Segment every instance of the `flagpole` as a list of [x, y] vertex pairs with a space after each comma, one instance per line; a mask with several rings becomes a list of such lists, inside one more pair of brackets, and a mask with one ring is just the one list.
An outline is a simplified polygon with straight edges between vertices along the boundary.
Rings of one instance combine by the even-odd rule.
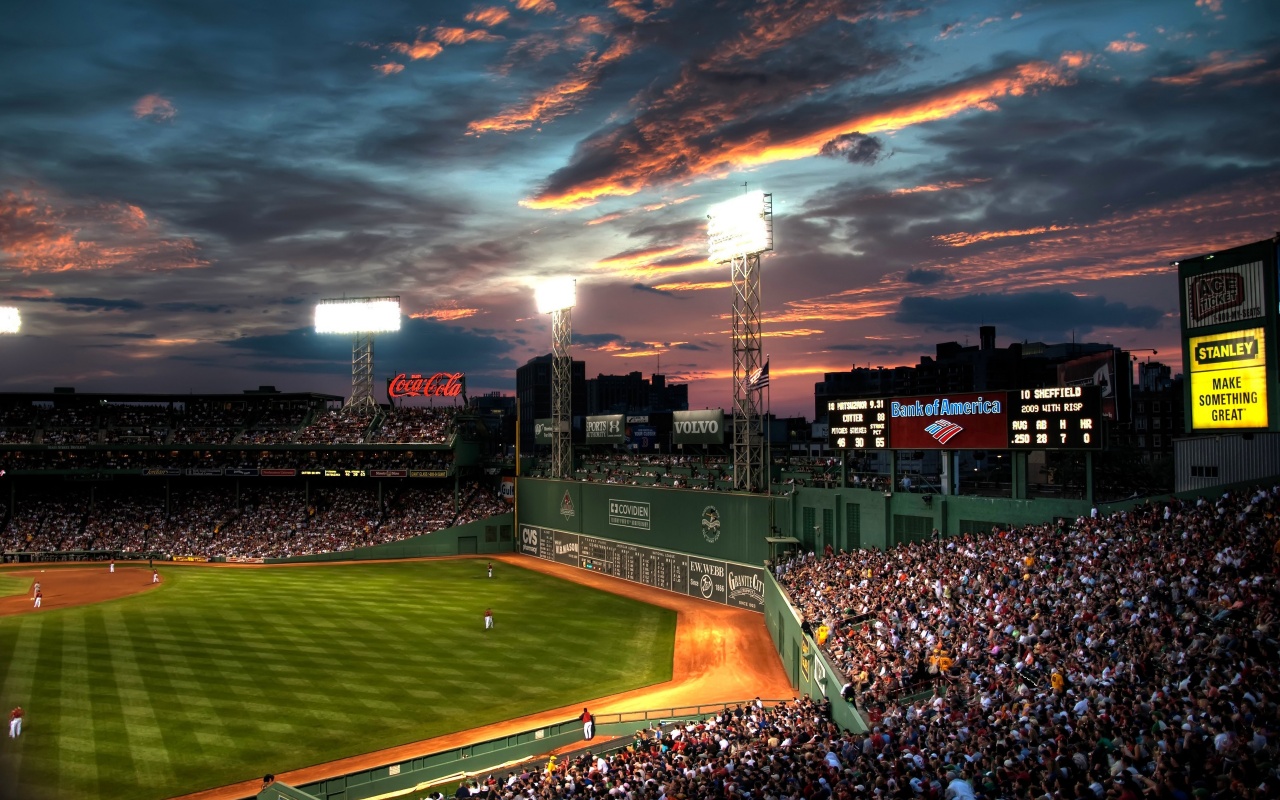
[[[770, 497], [772, 493], [772, 479], [771, 438], [771, 420], [770, 416], [771, 402], [771, 376], [770, 381], [765, 387], [767, 391], [766, 402], [766, 420], [769, 424], [767, 428], [768, 432], [766, 440], [766, 473], [767, 493]], [[770, 355], [766, 354], [765, 368], [767, 369], [770, 362]]]

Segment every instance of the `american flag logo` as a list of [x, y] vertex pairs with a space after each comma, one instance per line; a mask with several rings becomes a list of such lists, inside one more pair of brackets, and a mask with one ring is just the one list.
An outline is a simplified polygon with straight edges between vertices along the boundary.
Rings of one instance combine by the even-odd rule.
[[943, 419], [939, 419], [925, 429], [935, 440], [942, 444], [946, 444], [950, 439], [963, 430], [963, 427], [956, 423]]

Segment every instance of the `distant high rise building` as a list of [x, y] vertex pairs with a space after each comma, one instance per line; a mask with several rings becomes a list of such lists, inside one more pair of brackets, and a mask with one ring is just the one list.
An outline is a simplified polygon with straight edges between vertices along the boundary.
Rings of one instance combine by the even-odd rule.
[[[827, 400], [839, 397], [905, 396], [1030, 388], [1057, 385], [1057, 366], [1080, 357], [1116, 350], [1115, 345], [1096, 343], [1068, 343], [1048, 345], [1040, 342], [1015, 342], [1004, 348], [996, 347], [996, 326], [981, 326], [978, 345], [962, 345], [955, 341], [936, 343], [934, 356], [921, 356], [917, 366], [881, 367], [854, 367], [848, 372], [825, 373], [823, 381], [815, 383], [815, 420], [825, 420]], [[1128, 365], [1128, 358], [1117, 352], [1116, 364]]]
[[[533, 358], [516, 370], [517, 398], [520, 410], [520, 448], [522, 453], [532, 453], [534, 445], [534, 425], [536, 419], [550, 418], [552, 414], [551, 403], [551, 386], [552, 358], [551, 353]], [[585, 416], [587, 412], [585, 362], [574, 360], [571, 364], [572, 391], [571, 396], [571, 414], [575, 417]]]
[[688, 409], [688, 384], [667, 384], [665, 375], [653, 374], [650, 379], [645, 379], [640, 372], [636, 371], [625, 375], [601, 375], [586, 381], [587, 414], [623, 413], [638, 414]]

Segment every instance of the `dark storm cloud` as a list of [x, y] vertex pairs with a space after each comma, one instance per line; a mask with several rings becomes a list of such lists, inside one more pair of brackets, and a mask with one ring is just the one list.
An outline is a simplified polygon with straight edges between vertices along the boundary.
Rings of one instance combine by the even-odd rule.
[[716, 348], [703, 344], [688, 342], [675, 344], [671, 349], [697, 352], [704, 352]]
[[984, 324], [996, 324], [1025, 335], [1061, 336], [1073, 330], [1086, 334], [1098, 328], [1125, 327], [1152, 329], [1160, 323], [1163, 313], [1158, 308], [1108, 301], [1103, 297], [1079, 297], [1068, 292], [1049, 291], [1009, 294], [978, 294], [953, 297], [908, 297], [901, 300], [893, 320], [904, 325], [919, 325], [942, 330], [965, 329]]
[[132, 299], [116, 299], [92, 297], [54, 297], [52, 298], [30, 298], [25, 302], [50, 302], [65, 305], [69, 310], [78, 311], [93, 311], [97, 310], [112, 311], [131, 311], [140, 310], [146, 307], [145, 303]]
[[156, 308], [164, 311], [176, 313], [204, 313], [208, 314], [225, 313], [232, 311], [234, 307], [228, 304], [212, 303], [178, 302], [165, 302], [156, 304]]
[[932, 285], [947, 279], [948, 275], [947, 270], [919, 268], [915, 268], [907, 271], [903, 276], [903, 280], [908, 283], [924, 286]]
[[115, 338], [120, 338], [142, 340], [148, 340], [157, 338], [156, 334], [150, 333], [120, 332], [115, 331], [110, 332], [105, 332], [97, 334], [99, 336]]
[[655, 294], [661, 296], [680, 300], [687, 299], [682, 297], [677, 293], [659, 289], [639, 283], [634, 283], [629, 287], [635, 291]]
[[621, 344], [625, 342], [625, 338], [617, 334], [609, 333], [588, 334], [584, 333], [573, 332], [572, 337], [572, 343], [575, 345], [590, 348], [597, 348], [613, 344]]
[[[376, 340], [376, 359], [381, 371], [425, 369], [450, 363], [483, 365], [471, 371], [483, 374], [500, 374], [513, 380], [515, 363], [508, 355], [508, 343], [501, 338], [477, 334], [468, 330], [430, 320], [405, 318], [399, 332], [379, 334]], [[243, 337], [222, 342], [224, 346], [244, 353], [262, 362], [294, 364], [294, 371], [322, 373], [350, 371], [351, 339], [345, 336], [316, 334], [313, 328], [296, 328], [282, 333]]]
[[828, 157], [841, 158], [852, 164], [872, 165], [886, 157], [883, 141], [876, 137], [855, 132], [841, 135], [823, 145], [819, 154]]

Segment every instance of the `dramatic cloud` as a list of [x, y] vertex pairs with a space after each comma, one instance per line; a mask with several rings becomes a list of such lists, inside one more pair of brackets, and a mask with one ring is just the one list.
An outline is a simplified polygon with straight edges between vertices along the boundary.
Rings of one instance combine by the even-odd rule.
[[895, 322], [908, 325], [922, 325], [941, 330], [971, 329], [982, 324], [997, 324], [1000, 328], [1031, 336], [1066, 337], [1072, 330], [1088, 335], [1098, 328], [1108, 328], [1122, 324], [1127, 327], [1154, 329], [1164, 314], [1152, 306], [1133, 306], [1120, 302], [1108, 302], [1104, 297], [1083, 297], [1067, 292], [1050, 291], [1002, 294], [998, 295], [980, 294], [944, 298], [936, 297], [903, 297], [894, 317]]
[[135, 117], [141, 119], [148, 118], [156, 121], [165, 122], [172, 121], [177, 114], [177, 110], [169, 99], [157, 94], [149, 94], [140, 98], [134, 103], [133, 110]]
[[876, 163], [884, 157], [884, 145], [880, 139], [857, 132], [848, 134], [843, 134], [822, 145], [818, 153], [823, 156], [842, 158], [853, 164], [872, 165]]
[[630, 122], [596, 135], [581, 144], [570, 164], [553, 174], [539, 193], [522, 204], [532, 208], [572, 208], [591, 204], [606, 196], [628, 196], [649, 187], [733, 169], [754, 167], [818, 155], [827, 144], [852, 133], [871, 135], [944, 119], [972, 110], [995, 111], [999, 101], [1070, 83], [1073, 71], [1067, 62], [1057, 65], [1037, 60], [916, 93], [914, 97], [900, 93], [877, 102], [874, 109], [832, 123], [830, 108], [790, 108], [791, 129], [773, 126], [771, 117], [758, 115], [752, 120], [732, 119], [732, 124], [716, 125], [713, 116], [679, 105], [679, 118], [667, 115], [669, 104], [660, 102]]
[[207, 266], [209, 262], [200, 257], [195, 243], [189, 238], [169, 235], [164, 224], [150, 217], [138, 206], [123, 203], [69, 198], [34, 186], [0, 194], [0, 266], [25, 272], [56, 272], [111, 269], [172, 270]]
[[1194, 65], [1191, 69], [1174, 75], [1158, 76], [1153, 79], [1157, 83], [1179, 86], [1190, 86], [1211, 80], [1232, 77], [1237, 73], [1253, 69], [1266, 63], [1264, 58], [1257, 56], [1243, 56], [1237, 57], [1230, 51], [1212, 52], [1206, 61]]

